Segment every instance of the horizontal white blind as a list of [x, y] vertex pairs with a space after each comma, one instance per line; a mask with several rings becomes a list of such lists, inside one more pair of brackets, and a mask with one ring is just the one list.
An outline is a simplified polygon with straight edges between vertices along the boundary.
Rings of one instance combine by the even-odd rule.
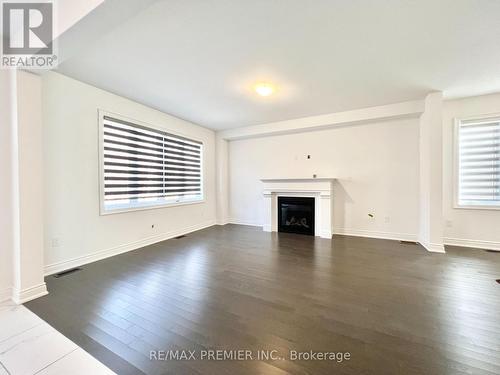
[[120, 119], [104, 116], [102, 133], [103, 145], [104, 205], [106, 209], [126, 208], [192, 200], [202, 200], [202, 143], [189, 139], [132, 123]]
[[459, 181], [458, 196], [459, 204], [463, 206], [500, 206], [500, 118], [491, 119], [460, 121], [458, 130], [459, 160]]

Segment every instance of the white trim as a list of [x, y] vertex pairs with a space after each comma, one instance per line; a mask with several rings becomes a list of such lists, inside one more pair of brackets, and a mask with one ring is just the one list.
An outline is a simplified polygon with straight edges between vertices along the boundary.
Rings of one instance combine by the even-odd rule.
[[464, 210], [500, 210], [500, 206], [490, 205], [489, 206], [485, 205], [484, 206], [480, 205], [461, 205], [457, 203], [455, 203], [453, 208], [455, 209]]
[[9, 287], [2, 290], [0, 290], [0, 303], [3, 302], [7, 301], [12, 299], [12, 288]]
[[492, 120], [490, 119], [500, 118], [500, 113], [498, 112], [494, 112], [496, 113], [485, 113], [477, 115], [460, 117], [456, 118], [457, 119], [461, 121], [465, 121], [484, 120], [488, 120], [484, 122], [488, 122]]
[[[418, 242], [418, 236], [415, 234], [391, 232], [376, 231], [347, 228], [333, 228], [333, 235], [339, 235], [359, 237], [390, 240]], [[229, 219], [229, 224], [246, 225], [262, 227], [264, 231], [271, 232], [271, 226], [267, 226], [260, 223], [252, 223], [247, 221], [234, 218]], [[424, 244], [419, 242], [428, 252], [445, 253], [444, 245], [438, 244]], [[322, 233], [321, 234], [321, 238], [330, 238], [333, 236], [329, 233]], [[500, 243], [498, 243], [498, 248], [500, 251]], [[452, 243], [445, 243], [448, 244]]]
[[259, 227], [263, 227], [263, 224], [261, 223], [254, 222], [245, 220], [241, 220], [236, 218], [229, 218], [227, 222], [227, 224], [231, 224], [242, 225]]
[[93, 253], [68, 260], [62, 261], [47, 265], [44, 268], [44, 273], [46, 276], [86, 264], [90, 263], [144, 247], [149, 245], [193, 232], [215, 225], [215, 220], [210, 220], [205, 222], [181, 229], [164, 233], [114, 247], [98, 251]]
[[444, 240], [445, 245], [454, 246], [473, 248], [500, 251], [500, 242], [494, 241], [475, 240], [471, 239], [465, 239], [445, 237]]
[[[360, 237], [394, 240], [417, 241], [417, 235], [413, 234], [398, 233], [392, 232], [373, 231], [365, 230], [360, 230], [348, 228], [334, 228], [333, 235], [340, 235]], [[264, 224], [260, 223], [250, 222], [243, 220], [235, 218], [231, 218], [228, 223], [232, 224], [241, 225], [247, 225], [252, 226], [263, 227], [264, 231], [270, 232], [271, 230], [270, 226], [266, 228]], [[322, 237], [332, 237], [332, 234], [326, 232], [322, 233]]]
[[[424, 244], [419, 242], [417, 234], [363, 230], [348, 228], [334, 228], [333, 235], [339, 235], [359, 237], [392, 240], [417, 242], [429, 252], [445, 253], [444, 245], [438, 244]], [[448, 245], [483, 248], [487, 249], [498, 250], [500, 251], [500, 242], [481, 241], [469, 240], [464, 240], [445, 238], [445, 244]], [[227, 222], [231, 224], [263, 227], [263, 231], [271, 232], [271, 227], [258, 223], [248, 222], [248, 221], [232, 218]], [[328, 233], [322, 233], [323, 238], [328, 237]]]
[[317, 196], [319, 192], [321, 197], [328, 198], [331, 196], [331, 189], [313, 189], [309, 188], [309, 189], [285, 188], [281, 188], [277, 189], [273, 188], [266, 188], [262, 191], [264, 196], [270, 196], [274, 194], [279, 194], [285, 196], [290, 193], [292, 197], [296, 193], [305, 194], [309, 196]]
[[402, 233], [392, 232], [374, 231], [368, 230], [363, 230], [348, 228], [334, 228], [333, 233], [337, 235], [341, 235], [350, 236], [371, 238], [392, 240], [411, 241], [417, 242], [417, 235], [415, 234]]
[[340, 126], [359, 124], [401, 118], [415, 118], [420, 116], [425, 110], [425, 104], [423, 100], [410, 101], [346, 111], [306, 117], [276, 122], [223, 130], [218, 131], [217, 135], [222, 138], [228, 140], [244, 139], [248, 138], [268, 136], [298, 133], [317, 130], [329, 129]]
[[22, 290], [18, 290], [14, 288], [12, 294], [12, 300], [17, 304], [21, 304], [43, 296], [48, 294], [47, 288], [45, 282]]
[[188, 200], [179, 202], [167, 203], [157, 203], [149, 205], [140, 206], [120, 209], [114, 209], [102, 212], [100, 212], [100, 216], [104, 216], [117, 214], [130, 212], [148, 210], [163, 209], [169, 207], [183, 206], [188, 205], [201, 204], [206, 203], [206, 199], [200, 200]]
[[441, 253], [445, 253], [445, 249], [444, 244], [426, 243], [419, 242], [428, 252]]
[[453, 208], [459, 208], [458, 199], [458, 195], [459, 165], [459, 131], [458, 131], [460, 123], [460, 119], [454, 117], [453, 130], [453, 139], [452, 137], [453, 145], [453, 169], [452, 173], [453, 179]]
[[453, 209], [487, 210], [500, 210], [500, 206], [492, 205], [464, 205], [459, 203], [459, 178], [460, 174], [459, 169], [459, 129], [462, 122], [475, 120], [479, 121], [484, 120], [488, 122], [495, 119], [500, 120], [500, 113], [492, 113], [486, 114], [463, 117], [457, 117], [453, 119], [453, 190]]
[[[170, 130], [166, 127], [151, 124], [102, 109], [97, 109], [98, 117], [98, 161], [99, 165], [98, 169], [99, 173], [99, 213], [101, 216], [128, 212], [146, 210], [193, 204], [205, 203], [206, 192], [204, 180], [207, 174], [205, 162], [205, 144], [203, 140], [191, 135], [186, 135], [177, 131]], [[200, 161], [201, 165], [201, 176], [200, 180], [202, 196], [201, 199], [194, 199], [183, 201], [162, 203], [133, 207], [121, 208], [106, 210], [104, 206], [104, 141], [103, 137], [104, 127], [104, 116], [108, 116], [142, 126], [163, 132], [167, 132], [172, 135], [177, 136], [201, 143]]]
[[320, 230], [319, 235], [320, 238], [327, 239], [332, 239], [333, 235], [333, 233], [332, 231], [324, 230]]

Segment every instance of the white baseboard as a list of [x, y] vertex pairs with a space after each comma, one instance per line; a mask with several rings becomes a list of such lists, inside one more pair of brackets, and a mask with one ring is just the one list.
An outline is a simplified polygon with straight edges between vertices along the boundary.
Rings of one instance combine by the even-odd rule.
[[417, 241], [417, 235], [404, 233], [389, 232], [362, 230], [347, 228], [334, 228], [333, 232], [334, 234], [350, 236], [363, 237], [372, 238], [393, 240], [412, 241]]
[[3, 302], [7, 301], [12, 299], [12, 288], [8, 287], [1, 290], [0, 291], [0, 303]]
[[473, 248], [492, 250], [500, 251], [500, 242], [479, 240], [465, 239], [452, 238], [446, 237], [444, 240], [445, 245], [454, 246]]
[[229, 218], [227, 223], [240, 225], [255, 226], [259, 227], [263, 227], [263, 224], [261, 223], [253, 222], [249, 221], [241, 220], [234, 218]]
[[319, 237], [326, 239], [331, 239], [333, 235], [334, 234], [330, 231], [320, 231]]
[[427, 243], [420, 242], [420, 243], [426, 250], [430, 252], [441, 253], [445, 253], [445, 248], [443, 244]]
[[17, 304], [22, 304], [29, 301], [43, 296], [48, 294], [47, 288], [45, 282], [41, 283], [41, 284], [28, 288], [22, 290], [18, 290], [14, 288], [12, 294], [12, 300]]
[[[319, 234], [315, 234], [316, 237], [318, 237], [326, 239], [332, 239], [332, 232], [325, 231], [321, 231]], [[268, 232], [273, 232], [271, 228], [271, 226], [264, 226], [263, 229], [263, 231]]]
[[[360, 230], [348, 228], [334, 228], [333, 234], [345, 235], [349, 236], [364, 237], [382, 239], [396, 240], [413, 241], [417, 241], [417, 234], [410, 234], [390, 232], [373, 231], [365, 230]], [[232, 224], [255, 226], [262, 227], [264, 231], [271, 232], [271, 227], [268, 225], [264, 225], [261, 223], [250, 222], [242, 220], [235, 218], [231, 218], [227, 221]], [[332, 238], [331, 233], [325, 232], [321, 232], [319, 237], [326, 238]]]
[[137, 249], [178, 236], [183, 235], [199, 230], [212, 226], [216, 224], [215, 220], [212, 220], [181, 229], [160, 234], [136, 241], [124, 244], [108, 249], [98, 251], [93, 253], [68, 260], [62, 261], [47, 265], [44, 268], [44, 273], [46, 276], [69, 269], [77, 267], [113, 256]]

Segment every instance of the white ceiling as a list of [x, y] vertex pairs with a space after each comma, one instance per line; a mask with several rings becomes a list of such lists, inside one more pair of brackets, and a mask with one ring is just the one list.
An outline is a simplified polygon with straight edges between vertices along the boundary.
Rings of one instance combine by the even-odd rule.
[[[225, 129], [385, 104], [420, 98], [430, 91], [441, 90], [448, 97], [459, 97], [500, 91], [500, 1], [494, 0], [168, 0], [155, 2], [110, 28], [98, 38], [81, 46], [75, 36], [70, 43], [81, 47], [57, 69], [61, 73], [174, 115], [213, 129]], [[255, 96], [251, 86], [257, 81], [268, 81], [276, 84], [278, 89], [275, 95], [265, 98]], [[113, 12], [126, 12], [131, 1], [114, 1]], [[105, 25], [105, 17], [96, 11], [86, 17], [101, 17]], [[79, 34], [85, 33], [85, 27], [80, 27]]]

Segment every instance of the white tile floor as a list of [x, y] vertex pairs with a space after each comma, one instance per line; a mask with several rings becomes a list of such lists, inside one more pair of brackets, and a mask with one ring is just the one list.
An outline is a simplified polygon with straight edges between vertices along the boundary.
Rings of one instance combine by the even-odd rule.
[[71, 341], [23, 306], [18, 306], [11, 302], [0, 303], [0, 375], [113, 375], [114, 373]]

